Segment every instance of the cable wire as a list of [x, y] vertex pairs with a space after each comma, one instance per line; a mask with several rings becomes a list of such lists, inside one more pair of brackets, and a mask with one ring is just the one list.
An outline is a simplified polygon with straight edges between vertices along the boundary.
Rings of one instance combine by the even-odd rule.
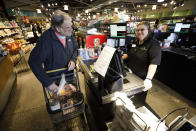
[[161, 122], [162, 122], [171, 114], [177, 111], [182, 110], [186, 110], [186, 112], [182, 118], [182, 120], [187, 117], [189, 113], [189, 109], [185, 107], [181, 108], [178, 108], [172, 111], [163, 117], [158, 121], [161, 121], [157, 124], [156, 131], [157, 131], [158, 128]]

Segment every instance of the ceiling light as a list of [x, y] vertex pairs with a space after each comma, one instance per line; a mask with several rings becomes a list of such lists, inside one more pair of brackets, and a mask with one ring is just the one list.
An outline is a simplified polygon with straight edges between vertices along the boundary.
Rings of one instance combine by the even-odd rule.
[[118, 12], [118, 8], [114, 8], [114, 12]]
[[85, 13], [88, 13], [88, 10], [85, 10]]
[[156, 10], [156, 6], [158, 5], [153, 5], [152, 8], [152, 10]]
[[54, 6], [53, 2], [52, 5], [53, 6]]
[[162, 5], [166, 7], [167, 5], [167, 4], [166, 2], [165, 4]]
[[41, 9], [36, 9], [37, 11], [37, 13], [41, 13]]
[[139, 5], [137, 5], [137, 7], [142, 7]]
[[59, 4], [55, 3], [56, 6]]
[[175, 10], [177, 7], [175, 5], [173, 9]]
[[164, 0], [157, 0], [157, 2], [164, 2]]
[[184, 6], [184, 4], [183, 2], [181, 6]]
[[78, 12], [78, 17], [80, 17], [80, 14]]
[[173, 0], [170, 2], [171, 6], [174, 2]]
[[68, 5], [64, 5], [63, 8], [64, 6], [64, 10], [68, 10]]
[[50, 7], [50, 4], [48, 4], [48, 7]]
[[96, 15], [93, 15], [93, 19], [96, 19]]
[[41, 8], [44, 8], [43, 4], [42, 6], [41, 4]]
[[145, 7], [147, 7], [146, 3], [144, 6]]

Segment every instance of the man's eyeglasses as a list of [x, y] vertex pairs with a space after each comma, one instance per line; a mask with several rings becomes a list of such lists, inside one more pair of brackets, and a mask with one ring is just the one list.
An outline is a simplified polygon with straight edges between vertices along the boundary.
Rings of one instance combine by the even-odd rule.
[[137, 32], [141, 31], [142, 33], [144, 30], [148, 30], [143, 28], [142, 29], [138, 29], [134, 30]]

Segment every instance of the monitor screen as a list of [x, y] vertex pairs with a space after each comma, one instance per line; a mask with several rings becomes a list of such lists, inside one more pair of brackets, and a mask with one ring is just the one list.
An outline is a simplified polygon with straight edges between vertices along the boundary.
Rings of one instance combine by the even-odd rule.
[[125, 46], [125, 39], [120, 39], [119, 42], [119, 46]]
[[183, 23], [176, 23], [175, 27], [174, 32], [180, 32], [183, 25]]
[[126, 25], [128, 24], [124, 23], [114, 23], [110, 24], [110, 37], [125, 38], [126, 36]]
[[183, 23], [182, 28], [188, 28], [186, 29], [190, 28], [190, 25], [192, 24], [184, 24]]
[[116, 39], [112, 39], [108, 38], [107, 41], [106, 45], [114, 48], [115, 46], [116, 48], [116, 42], [117, 44]]

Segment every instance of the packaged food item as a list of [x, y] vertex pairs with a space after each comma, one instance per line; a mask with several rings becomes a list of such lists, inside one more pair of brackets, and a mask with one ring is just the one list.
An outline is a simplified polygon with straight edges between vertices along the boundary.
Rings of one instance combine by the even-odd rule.
[[58, 100], [53, 99], [49, 99], [49, 103], [50, 109], [51, 111], [55, 111], [59, 109], [60, 109], [60, 104]]

